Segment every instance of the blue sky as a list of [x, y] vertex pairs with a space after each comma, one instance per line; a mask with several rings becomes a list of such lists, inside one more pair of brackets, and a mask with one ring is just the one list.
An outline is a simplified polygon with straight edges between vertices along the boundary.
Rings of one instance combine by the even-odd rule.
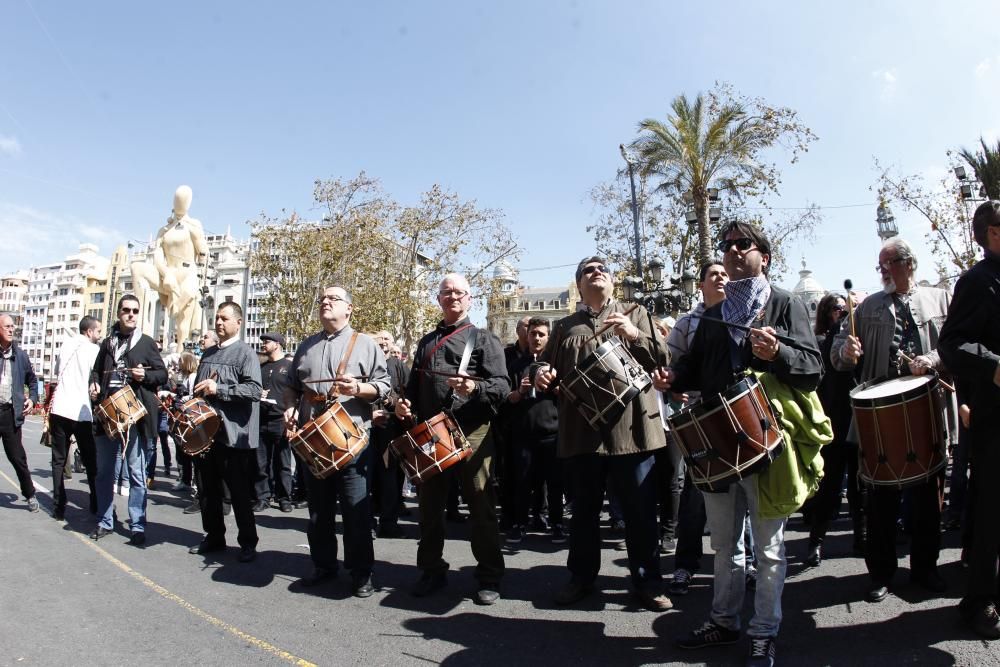
[[[720, 3], [620, 2], [292, 2], [67, 3], [3, 0], [0, 11], [0, 224], [7, 233], [0, 247], [0, 273], [60, 259], [83, 241], [97, 242], [105, 255], [124, 240], [149, 238], [169, 214], [173, 190], [184, 182], [194, 189], [192, 212], [210, 231], [249, 235], [245, 220], [284, 208], [310, 215], [313, 180], [369, 172], [398, 200], [408, 204], [436, 181], [485, 207], [500, 208], [526, 248], [522, 269], [574, 263], [594, 245], [585, 228], [594, 218], [585, 193], [621, 166], [618, 144], [633, 139], [639, 119], [664, 116], [674, 95], [708, 90], [716, 80], [728, 81], [741, 92], [794, 108], [820, 138], [798, 164], [785, 167], [778, 207], [859, 205], [828, 210], [816, 243], [792, 248], [793, 265], [803, 253], [825, 287], [836, 288], [849, 276], [858, 287], [875, 285], [876, 236], [873, 156], [906, 172], [938, 176], [947, 168], [945, 150], [996, 137], [1000, 128], [1000, 49], [994, 35], [1000, 8], [995, 2]], [[927, 224], [896, 209], [904, 237], [918, 243], [922, 277], [933, 278], [932, 259], [921, 242]], [[572, 272], [565, 269], [522, 272], [522, 281], [533, 286], [566, 284]]]

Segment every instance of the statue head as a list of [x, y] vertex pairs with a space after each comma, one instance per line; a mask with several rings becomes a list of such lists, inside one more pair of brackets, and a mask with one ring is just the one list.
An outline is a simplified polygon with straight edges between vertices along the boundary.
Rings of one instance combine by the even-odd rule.
[[186, 185], [182, 185], [177, 188], [174, 195], [173, 212], [176, 218], [184, 217], [188, 212], [193, 196], [192, 189]]

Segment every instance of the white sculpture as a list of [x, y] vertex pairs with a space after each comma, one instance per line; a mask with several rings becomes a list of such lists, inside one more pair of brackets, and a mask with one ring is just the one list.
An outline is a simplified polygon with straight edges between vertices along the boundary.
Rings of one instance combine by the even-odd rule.
[[174, 196], [173, 213], [159, 231], [153, 246], [153, 261], [134, 262], [131, 267], [133, 282], [138, 286], [144, 284], [158, 293], [161, 305], [166, 308], [168, 316], [173, 323], [176, 340], [183, 346], [192, 331], [200, 326], [199, 284], [198, 270], [208, 253], [208, 247], [201, 222], [187, 215], [194, 194], [189, 186], [183, 185], [177, 188]]

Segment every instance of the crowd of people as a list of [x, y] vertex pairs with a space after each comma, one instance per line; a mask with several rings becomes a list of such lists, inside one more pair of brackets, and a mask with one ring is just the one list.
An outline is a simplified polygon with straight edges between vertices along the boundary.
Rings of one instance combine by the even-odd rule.
[[[64, 520], [67, 501], [62, 475], [72, 437], [86, 469], [94, 541], [114, 531], [114, 486], [127, 479], [129, 543], [142, 548], [147, 528], [147, 489], [155, 473], [158, 441], [170, 474], [169, 403], [198, 398], [214, 411], [219, 423], [205, 452], [193, 456], [176, 446], [177, 490], [194, 493], [189, 513], [201, 513], [204, 535], [192, 555], [227, 549], [226, 513], [235, 515], [239, 562], [253, 562], [258, 542], [255, 512], [308, 506], [307, 534], [313, 568], [300, 585], [317, 586], [348, 569], [354, 596], [369, 597], [377, 590], [374, 539], [399, 537], [406, 469], [417, 485], [418, 541], [413, 596], [428, 597], [448, 584], [444, 547], [447, 519], [467, 519], [479, 604], [492, 605], [501, 599], [505, 545], [517, 545], [532, 531], [544, 531], [555, 545], [568, 542], [567, 576], [554, 601], [568, 607], [593, 594], [601, 563], [601, 517], [606, 505], [627, 557], [631, 590], [638, 604], [657, 613], [668, 610], [700, 569], [704, 531], [714, 552], [713, 595], [706, 621], [676, 642], [684, 650], [739, 642], [744, 598], [751, 591], [754, 611], [747, 627], [749, 666], [775, 664], [786, 568], [785, 530], [789, 515], [800, 510], [810, 526], [806, 563], [821, 568], [824, 540], [846, 490], [856, 555], [864, 556], [870, 579], [864, 598], [877, 605], [895, 585], [897, 526], [911, 537], [910, 580], [935, 595], [948, 588], [938, 569], [942, 524], [960, 523], [969, 575], [960, 615], [983, 638], [1000, 638], [997, 608], [1000, 529], [992, 519], [1000, 489], [993, 481], [1000, 459], [995, 447], [1000, 401], [1000, 294], [1000, 204], [990, 201], [977, 209], [971, 227], [986, 257], [960, 279], [953, 293], [915, 282], [917, 259], [908, 243], [897, 237], [883, 243], [876, 268], [885, 289], [875, 295], [829, 294], [819, 303], [814, 322], [802, 301], [768, 281], [771, 243], [757, 227], [735, 221], [722, 227], [715, 259], [700, 268], [701, 303], [677, 321], [658, 321], [643, 308], [614, 299], [612, 273], [601, 256], [583, 258], [574, 274], [581, 298], [577, 311], [557, 321], [528, 316], [518, 324], [516, 341], [505, 349], [494, 334], [470, 323], [471, 286], [459, 273], [443, 276], [437, 296], [442, 318], [405, 364], [387, 331], [366, 335], [351, 327], [354, 298], [343, 285], [317, 286], [319, 330], [288, 356], [282, 334], [264, 333], [259, 354], [241, 339], [243, 311], [232, 301], [217, 306], [214, 329], [200, 338], [201, 354], [163, 354], [136, 326], [140, 302], [128, 294], [117, 303], [117, 320], [103, 340], [100, 322], [86, 316], [60, 353], [58, 382], [50, 399], [48, 421], [52, 439], [53, 517]], [[13, 320], [0, 315], [0, 434], [30, 511], [39, 509], [20, 437], [24, 416], [38, 400], [32, 364], [13, 340]], [[871, 458], [870, 427], [851, 402], [874, 388], [876, 411], [901, 402], [881, 399], [880, 387], [897, 381], [928, 388], [928, 433], [877, 434], [878, 457]], [[139, 418], [118, 433], [101, 427], [98, 407], [127, 389]], [[905, 447], [907, 464], [921, 456], [909, 439], [928, 439], [930, 455], [918, 471], [886, 477], [893, 447]], [[689, 417], [707, 448], [696, 452], [672, 424]], [[759, 386], [767, 391], [750, 422], [734, 407]], [[953, 458], [949, 515], [942, 517], [947, 457]], [[732, 426], [725, 439], [708, 419], [717, 412]], [[670, 578], [661, 573], [661, 554], [677, 553]], [[338, 508], [343, 527], [343, 555], [335, 538]], [[776, 443], [755, 441], [755, 432], [778, 434]], [[741, 453], [727, 461], [729, 446]]]

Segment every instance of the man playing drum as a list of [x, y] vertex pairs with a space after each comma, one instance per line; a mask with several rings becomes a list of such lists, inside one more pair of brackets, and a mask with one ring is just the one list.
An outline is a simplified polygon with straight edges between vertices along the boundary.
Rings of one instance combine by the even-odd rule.
[[[567, 485], [573, 489], [573, 512], [570, 527], [568, 566], [571, 580], [555, 595], [556, 604], [572, 605], [591, 593], [600, 568], [600, 546], [599, 521], [606, 483], [609, 479], [622, 504], [626, 526], [626, 542], [633, 593], [640, 604], [653, 611], [669, 610], [673, 605], [662, 589], [657, 518], [657, 494], [653, 452], [666, 446], [655, 392], [648, 386], [634, 397], [614, 423], [591, 427], [568, 397], [565, 386], [559, 389], [558, 456], [563, 459]], [[536, 370], [536, 388], [540, 391], [556, 390], [558, 380], [565, 385], [581, 362], [586, 362], [605, 341], [595, 333], [604, 330], [611, 341], [620, 342], [645, 372], [666, 364], [664, 341], [656, 341], [645, 309], [639, 306], [626, 313], [630, 306], [613, 298], [613, 279], [602, 257], [594, 256], [581, 260], [574, 275], [583, 301], [577, 312], [556, 322]]]
[[446, 410], [455, 419], [473, 450], [470, 456], [420, 484], [418, 494], [421, 531], [416, 564], [423, 573], [412, 590], [413, 596], [424, 597], [445, 586], [449, 564], [442, 558], [445, 535], [445, 511], [450, 484], [454, 475], [460, 475], [462, 493], [469, 507], [472, 550], [477, 560], [475, 575], [478, 581], [476, 603], [492, 606], [499, 598], [499, 584], [505, 570], [496, 511], [496, 499], [490, 475], [493, 441], [485, 438], [491, 420], [510, 391], [502, 347], [496, 336], [471, 324], [468, 315], [471, 304], [470, 286], [463, 275], [449, 274], [441, 281], [437, 298], [443, 317], [436, 328], [419, 340], [404, 398], [396, 403], [396, 416], [402, 420], [413, 417], [426, 422]]
[[[817, 348], [807, 309], [797, 297], [768, 283], [767, 273], [770, 261], [770, 242], [760, 229], [742, 222], [730, 222], [723, 227], [718, 248], [730, 280], [725, 287], [726, 299], [704, 311], [704, 316], [751, 328], [748, 333], [705, 318], [697, 327], [689, 353], [672, 361], [671, 369], [653, 374], [657, 389], [681, 392], [698, 389], [704, 397], [721, 394], [747, 369], [771, 373], [782, 383], [804, 391], [815, 390], [823, 370], [818, 351], [811, 352], [780, 342], [774, 334], [785, 334], [803, 348]], [[781, 598], [786, 570], [784, 529], [787, 518], [765, 518], [760, 515], [757, 474], [749, 474], [718, 491], [704, 492], [705, 509], [715, 555], [713, 604], [709, 621], [678, 642], [678, 647], [692, 649], [738, 642], [745, 588], [745, 559], [743, 541], [745, 518], [748, 510], [758, 559], [754, 612], [748, 627], [750, 650], [747, 665], [774, 665], [775, 643], [781, 620]]]
[[95, 541], [113, 532], [113, 490], [118, 458], [124, 454], [129, 475], [129, 492], [128, 505], [131, 536], [130, 543], [138, 547], [145, 544], [147, 492], [146, 481], [147, 458], [156, 442], [158, 405], [156, 390], [167, 381], [167, 372], [153, 340], [136, 328], [141, 306], [134, 295], [124, 295], [118, 302], [118, 319], [101, 345], [91, 372], [90, 397], [98, 403], [120, 391], [131, 390], [147, 413], [128, 430], [126, 443], [102, 433], [96, 437], [97, 476], [96, 481], [98, 525], [90, 535]]
[[243, 321], [242, 307], [227, 300], [218, 306], [215, 316], [215, 330], [219, 340], [218, 345], [207, 349], [198, 367], [194, 389], [195, 396], [202, 397], [219, 416], [220, 426], [214, 437], [214, 445], [196, 462], [200, 475], [199, 499], [205, 535], [201, 542], [189, 549], [190, 553], [200, 555], [224, 550], [226, 546], [223, 508], [224, 484], [228, 487], [238, 529], [239, 561], [245, 563], [255, 560], [258, 539], [252, 505], [257, 468], [255, 451], [259, 444], [259, 403], [262, 392], [260, 365], [254, 350], [239, 338]]
[[[910, 245], [898, 237], [885, 241], [879, 254], [877, 268], [884, 287], [883, 292], [869, 296], [855, 308], [856, 335], [852, 335], [850, 325], [845, 325], [835, 339], [830, 353], [832, 365], [839, 370], [853, 370], [860, 363], [859, 381], [863, 383], [907, 375], [921, 376], [933, 369], [939, 370], [943, 367], [937, 351], [938, 337], [948, 309], [949, 295], [945, 290], [918, 285], [914, 279], [917, 260]], [[867, 600], [877, 603], [885, 598], [897, 565], [896, 546], [896, 528], [902, 494], [908, 495], [911, 517], [912, 541], [910, 556], [911, 581], [932, 592], [939, 593], [946, 591], [946, 584], [936, 569], [941, 542], [940, 527], [944, 471], [939, 472], [901, 491], [897, 486], [873, 485], [867, 491], [866, 563], [871, 579]], [[856, 419], [847, 438], [864, 446], [857, 437]], [[944, 422], [946, 415], [941, 413], [937, 418]]]
[[[388, 395], [390, 381], [383, 352], [371, 337], [354, 331], [350, 323], [353, 307], [351, 294], [341, 286], [325, 287], [318, 301], [319, 317], [323, 330], [307, 338], [298, 348], [292, 362], [285, 415], [286, 423], [290, 431], [300, 430], [309, 420], [322, 416], [328, 409], [328, 404], [335, 403], [346, 412], [367, 440], [372, 418], [372, 404]], [[374, 592], [372, 577], [374, 555], [370, 521], [370, 503], [367, 479], [374, 449], [365, 443], [347, 464], [321, 480], [307, 470], [306, 478], [309, 500], [309, 520], [307, 533], [314, 570], [300, 581], [305, 586], [314, 586], [335, 576], [337, 571], [336, 508], [339, 500], [343, 520], [344, 558], [345, 566], [350, 568], [352, 592], [357, 597], [370, 597]]]
[[966, 593], [959, 607], [963, 618], [979, 635], [991, 639], [1000, 639], [1000, 616], [997, 612], [995, 594], [998, 589], [998, 553], [1000, 549], [1000, 525], [996, 520], [1000, 499], [1000, 446], [1000, 329], [996, 326], [1000, 317], [1000, 298], [996, 289], [1000, 282], [1000, 202], [990, 201], [979, 206], [974, 214], [972, 226], [974, 238], [985, 251], [985, 257], [958, 281], [945, 325], [941, 332], [939, 351], [943, 360], [954, 373], [971, 406], [969, 425], [972, 451], [971, 508], [973, 528]]

